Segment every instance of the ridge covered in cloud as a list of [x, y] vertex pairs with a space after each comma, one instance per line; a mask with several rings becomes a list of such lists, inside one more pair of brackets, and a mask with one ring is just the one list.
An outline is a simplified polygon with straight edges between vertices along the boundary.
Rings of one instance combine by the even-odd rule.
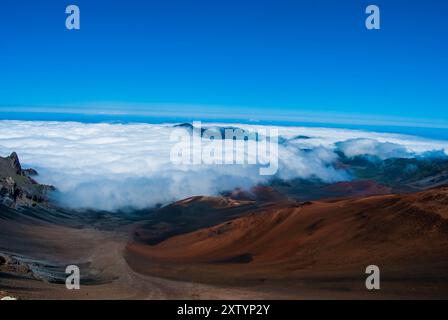
[[[194, 195], [214, 195], [237, 187], [248, 188], [256, 184], [266, 182], [273, 177], [259, 175], [258, 165], [174, 165], [170, 160], [170, 152], [175, 142], [169, 141], [174, 125], [96, 123], [20, 121], [0, 121], [0, 154], [4, 156], [13, 151], [18, 153], [23, 164], [39, 171], [39, 182], [54, 185], [59, 191], [57, 198], [61, 205], [76, 208], [89, 208], [105, 210], [115, 210], [129, 207], [142, 208], [165, 203]], [[375, 156], [381, 159], [396, 157], [410, 157], [419, 155], [447, 153], [447, 145], [445, 141], [432, 140], [411, 136], [342, 129], [299, 127], [278, 127], [280, 136], [278, 177], [282, 179], [305, 178], [318, 178], [327, 182], [351, 180], [349, 173], [333, 166], [338, 157], [337, 151], [342, 152], [348, 157], [363, 155]], [[251, 130], [271, 127], [237, 124], [231, 126]], [[225, 124], [207, 124], [212, 126]]]
[[348, 157], [353, 157], [361, 155], [375, 156], [382, 160], [390, 158], [407, 158], [412, 156], [414, 153], [402, 145], [396, 143], [386, 142], [380, 142], [376, 140], [372, 139], [362, 138], [356, 138], [336, 143], [337, 148]]

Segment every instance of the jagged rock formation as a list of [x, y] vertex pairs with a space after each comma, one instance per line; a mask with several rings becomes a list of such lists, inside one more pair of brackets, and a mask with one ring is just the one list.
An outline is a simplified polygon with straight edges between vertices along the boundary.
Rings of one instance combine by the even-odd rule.
[[48, 200], [48, 194], [56, 189], [54, 187], [40, 184], [30, 177], [38, 174], [34, 169], [22, 169], [18, 155], [14, 151], [9, 157], [0, 157], [0, 203], [10, 207], [31, 206], [35, 206], [38, 204], [46, 204]]

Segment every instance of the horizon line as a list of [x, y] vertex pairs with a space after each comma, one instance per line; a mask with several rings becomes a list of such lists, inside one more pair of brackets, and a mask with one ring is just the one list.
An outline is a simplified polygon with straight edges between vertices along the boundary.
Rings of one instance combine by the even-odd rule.
[[[2, 114], [25, 114], [29, 113], [38, 114], [49, 114], [124, 117], [143, 117], [154, 118], [159, 117], [190, 118], [216, 120], [244, 120], [252, 123], [261, 122], [317, 123], [339, 125], [383, 126], [404, 127], [413, 127], [439, 129], [448, 129], [448, 121], [435, 121], [431, 119], [420, 119], [390, 116], [335, 112], [320, 112], [305, 110], [292, 111], [263, 109], [259, 110], [253, 107], [221, 106], [215, 105], [183, 104], [164, 104], [130, 104], [126, 105], [104, 104], [93, 106], [82, 104], [75, 106], [0, 106], [0, 120], [18, 120], [16, 119], [3, 119]], [[179, 108], [188, 108], [188, 111], [180, 111]], [[240, 112], [245, 109], [250, 112]], [[204, 107], [210, 110], [204, 111]], [[127, 110], [122, 109], [127, 106]], [[235, 108], [240, 110], [235, 112]], [[25, 119], [31, 121], [34, 119]]]

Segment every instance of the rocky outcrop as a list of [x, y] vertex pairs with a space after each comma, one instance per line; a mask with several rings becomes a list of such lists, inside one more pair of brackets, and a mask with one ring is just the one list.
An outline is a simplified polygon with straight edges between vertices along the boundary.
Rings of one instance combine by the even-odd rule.
[[52, 186], [42, 185], [33, 180], [30, 176], [36, 176], [37, 172], [33, 169], [22, 169], [21, 163], [17, 154], [14, 151], [9, 157], [0, 157], [0, 203], [10, 207], [31, 206], [35, 206], [38, 204], [46, 205], [48, 200], [48, 194], [56, 189]]
[[9, 158], [12, 168], [15, 172], [15, 173], [20, 175], [22, 174], [22, 170], [20, 162], [18, 156], [14, 151], [8, 158]]

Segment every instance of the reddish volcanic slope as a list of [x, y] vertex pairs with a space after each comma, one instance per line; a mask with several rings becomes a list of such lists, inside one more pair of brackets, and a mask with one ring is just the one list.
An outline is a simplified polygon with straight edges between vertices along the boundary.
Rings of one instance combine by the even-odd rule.
[[[405, 195], [386, 195], [299, 204], [283, 203], [251, 210], [246, 215], [209, 227], [171, 237], [155, 245], [140, 243], [129, 243], [127, 247], [127, 260], [136, 271], [179, 279], [192, 279], [206, 282], [257, 279], [294, 279], [323, 273], [327, 276], [338, 274], [353, 274], [353, 270], [362, 275], [367, 265], [374, 264], [391, 271], [388, 275], [401, 279], [424, 277], [435, 277], [431, 281], [441, 280], [446, 291], [448, 255], [448, 186], [413, 194]], [[200, 213], [207, 216], [207, 210]]]
[[392, 193], [391, 188], [380, 184], [372, 180], [355, 180], [353, 181], [339, 182], [328, 186], [323, 188], [323, 191], [327, 193], [333, 197], [343, 197], [348, 195], [352, 197], [355, 196], [383, 195]]

